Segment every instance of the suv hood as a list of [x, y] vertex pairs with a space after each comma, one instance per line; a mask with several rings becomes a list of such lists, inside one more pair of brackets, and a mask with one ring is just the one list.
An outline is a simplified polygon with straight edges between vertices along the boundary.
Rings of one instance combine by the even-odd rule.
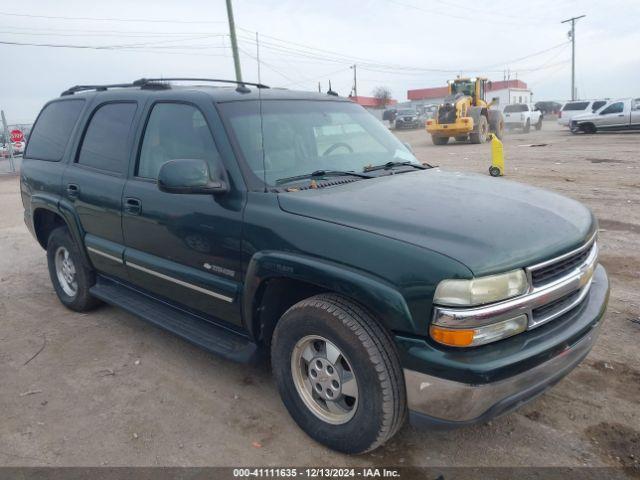
[[279, 204], [284, 211], [339, 224], [392, 238], [438, 252], [462, 262], [477, 276], [527, 266], [553, 257], [577, 247], [586, 242], [597, 226], [591, 211], [580, 203], [558, 194], [515, 182], [479, 175], [430, 169], [359, 181], [337, 186], [279, 194]]

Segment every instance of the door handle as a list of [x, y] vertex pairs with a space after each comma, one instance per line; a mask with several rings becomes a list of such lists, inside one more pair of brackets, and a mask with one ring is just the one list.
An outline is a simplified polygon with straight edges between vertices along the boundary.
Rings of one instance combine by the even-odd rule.
[[622, 114], [618, 114], [619, 117], [623, 117], [626, 115]]
[[126, 198], [124, 208], [125, 206], [125, 212], [132, 215], [139, 215], [141, 212], [141, 201], [135, 198]]
[[71, 183], [67, 185], [67, 193], [70, 198], [76, 198], [78, 195], [80, 191], [79, 186], [76, 184]]

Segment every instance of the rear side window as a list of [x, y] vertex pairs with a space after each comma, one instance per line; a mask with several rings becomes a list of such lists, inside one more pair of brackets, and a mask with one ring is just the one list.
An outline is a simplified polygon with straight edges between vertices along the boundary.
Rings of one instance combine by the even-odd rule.
[[595, 101], [592, 106], [592, 111], [595, 112], [607, 103], [606, 101]]
[[137, 106], [136, 103], [130, 102], [126, 103], [111, 103], [100, 106], [93, 114], [84, 136], [76, 163], [98, 169], [116, 173], [123, 173], [129, 157], [128, 137]]
[[57, 101], [46, 105], [40, 114], [34, 127], [30, 134], [25, 155], [25, 157], [49, 161], [61, 161], [72, 131], [79, 117], [81, 111], [84, 105], [84, 100], [78, 99], [74, 100]]
[[584, 110], [588, 107], [589, 103], [590, 102], [575, 102], [571, 103], [566, 103], [562, 110], [565, 111], [580, 111]]

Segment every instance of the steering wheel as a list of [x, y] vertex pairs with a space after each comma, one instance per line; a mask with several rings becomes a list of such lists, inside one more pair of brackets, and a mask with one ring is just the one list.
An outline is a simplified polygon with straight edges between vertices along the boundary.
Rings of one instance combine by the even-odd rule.
[[342, 148], [346, 148], [349, 152], [349, 153], [353, 153], [353, 149], [349, 144], [342, 142], [337, 142], [329, 147], [322, 155], [322, 156], [326, 156], [333, 152], [335, 150], [342, 147]]

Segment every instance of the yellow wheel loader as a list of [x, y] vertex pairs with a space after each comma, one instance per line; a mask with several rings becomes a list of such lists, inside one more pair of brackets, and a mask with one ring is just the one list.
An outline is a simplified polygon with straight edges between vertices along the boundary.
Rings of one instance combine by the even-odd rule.
[[486, 78], [459, 78], [448, 82], [448, 94], [443, 103], [439, 106], [434, 118], [428, 120], [426, 124], [427, 132], [431, 134], [432, 140], [435, 145], [444, 145], [448, 143], [450, 138], [454, 137], [457, 142], [484, 143], [489, 140], [489, 136], [492, 132], [501, 140], [504, 130], [504, 118], [502, 112], [496, 109], [492, 109], [494, 102], [487, 103], [485, 96], [486, 89], [489, 83]]

